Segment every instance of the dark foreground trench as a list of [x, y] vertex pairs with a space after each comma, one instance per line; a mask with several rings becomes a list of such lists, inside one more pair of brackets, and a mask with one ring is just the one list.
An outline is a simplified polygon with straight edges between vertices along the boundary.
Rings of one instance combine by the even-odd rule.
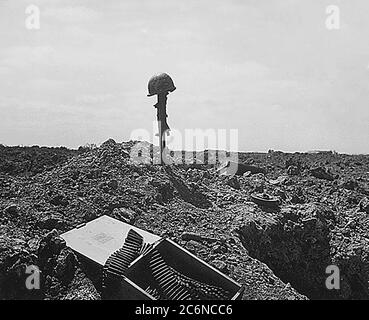
[[[316, 204], [312, 205], [286, 208], [280, 212], [269, 212], [262, 216], [250, 216], [243, 225], [236, 230], [243, 245], [251, 256], [267, 264], [280, 279], [286, 283], [290, 283], [297, 291], [311, 299], [369, 299], [368, 280], [368, 267], [367, 254], [362, 244], [357, 247], [361, 250], [351, 250], [350, 245], [337, 245], [332, 238], [332, 229], [336, 221], [333, 212], [324, 206]], [[340, 270], [340, 290], [328, 290], [326, 286], [326, 279], [330, 274], [326, 274], [326, 268], [330, 265], [337, 265]]]

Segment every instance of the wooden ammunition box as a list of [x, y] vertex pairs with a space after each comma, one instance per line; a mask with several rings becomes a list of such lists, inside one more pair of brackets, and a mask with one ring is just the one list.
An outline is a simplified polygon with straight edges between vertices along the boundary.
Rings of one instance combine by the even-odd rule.
[[88, 259], [102, 270], [105, 263], [109, 256], [122, 247], [129, 230], [132, 229], [139, 233], [144, 239], [145, 243], [152, 244], [152, 248], [136, 258], [130, 265], [124, 276], [119, 279], [110, 289], [105, 298], [110, 299], [133, 300], [156, 300], [154, 296], [145, 291], [155, 280], [153, 278], [148, 266], [150, 253], [154, 250], [157, 250], [165, 261], [173, 268], [185, 276], [209, 285], [215, 286], [223, 289], [229, 292], [229, 299], [241, 299], [244, 288], [236, 282], [169, 239], [165, 239], [143, 230], [107, 216], [103, 216], [84, 225], [67, 232], [62, 235], [68, 245], [77, 253]]

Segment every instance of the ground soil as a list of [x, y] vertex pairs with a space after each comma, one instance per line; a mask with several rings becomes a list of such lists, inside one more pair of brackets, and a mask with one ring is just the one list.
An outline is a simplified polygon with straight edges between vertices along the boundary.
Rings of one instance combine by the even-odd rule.
[[[98, 148], [73, 150], [62, 148], [16, 147], [0, 146], [0, 299], [101, 299], [101, 275], [65, 245], [58, 235], [102, 215], [108, 215], [159, 235], [170, 238], [245, 286], [244, 299], [369, 299], [369, 293], [369, 199], [369, 155], [345, 155], [328, 152], [310, 153], [285, 153], [271, 151], [267, 153], [240, 153], [239, 162], [260, 169], [258, 173], [245, 172], [235, 176], [219, 175], [218, 164], [176, 164], [165, 166], [135, 163], [129, 155], [134, 142], [117, 143], [110, 139]], [[25, 287], [26, 271], [28, 265], [37, 265], [42, 272], [41, 290], [29, 290]], [[338, 265], [341, 281], [339, 290], [328, 290], [325, 285], [326, 269], [330, 265]], [[254, 203], [250, 196], [254, 193], [266, 193], [279, 199], [279, 207], [269, 207]]]

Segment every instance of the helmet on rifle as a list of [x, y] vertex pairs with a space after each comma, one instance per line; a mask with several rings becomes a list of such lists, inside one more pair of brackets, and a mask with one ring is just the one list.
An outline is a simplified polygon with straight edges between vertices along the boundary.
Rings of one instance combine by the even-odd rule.
[[170, 92], [174, 91], [176, 88], [174, 85], [172, 78], [167, 74], [166, 73], [162, 73], [154, 76], [149, 80], [148, 87], [148, 92], [149, 92], [148, 96], [151, 96], [156, 95], [161, 93]]

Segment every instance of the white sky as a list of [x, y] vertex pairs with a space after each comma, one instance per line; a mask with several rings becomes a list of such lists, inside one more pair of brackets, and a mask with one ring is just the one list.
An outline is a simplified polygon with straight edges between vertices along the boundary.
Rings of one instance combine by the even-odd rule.
[[[110, 138], [120, 141], [128, 141], [132, 131], [139, 128], [151, 130], [157, 114], [152, 106], [156, 101], [146, 96], [148, 79], [155, 73], [168, 72], [174, 80], [178, 89], [168, 96], [168, 125], [182, 132], [186, 129], [239, 129], [239, 149], [243, 151], [266, 151], [270, 149], [289, 151], [303, 151], [317, 149], [326, 149], [349, 153], [369, 153], [369, 2], [365, 0], [227, 0], [126, 0], [122, 1], [114, 0], [0, 0], [0, 143], [11, 145], [41, 145], [77, 147], [86, 143], [100, 143]], [[38, 5], [41, 11], [41, 30], [26, 30], [25, 25], [25, 7], [30, 4]], [[341, 30], [330, 31], [325, 27], [326, 7], [331, 4], [338, 5], [341, 11]]]

